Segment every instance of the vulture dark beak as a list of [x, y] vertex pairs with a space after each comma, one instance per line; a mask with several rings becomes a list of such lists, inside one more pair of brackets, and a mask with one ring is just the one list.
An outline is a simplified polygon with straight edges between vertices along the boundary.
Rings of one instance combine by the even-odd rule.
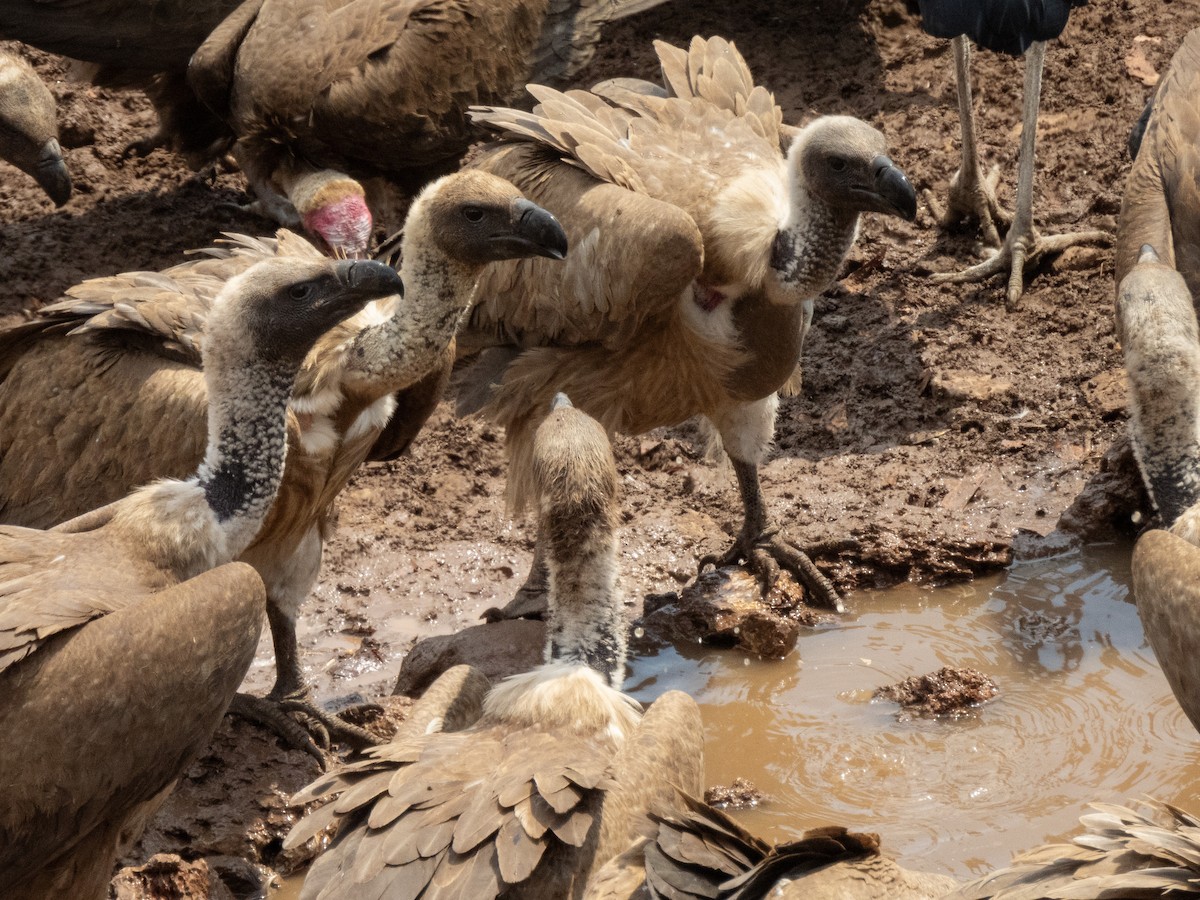
[[491, 242], [493, 249], [503, 253], [499, 258], [517, 258], [536, 255], [558, 260], [564, 259], [568, 249], [568, 240], [566, 234], [558, 220], [546, 210], [526, 199], [520, 198], [512, 204], [512, 233], [496, 235]]
[[398, 272], [384, 263], [371, 260], [344, 260], [335, 263], [335, 272], [338, 279], [350, 295], [367, 301], [396, 295], [404, 296], [404, 285]]
[[881, 202], [874, 211], [899, 216], [911, 222], [916, 218], [917, 203], [915, 190], [901, 169], [895, 165], [889, 157], [881, 155], [872, 159], [872, 168], [874, 175], [874, 187], [872, 193]]
[[34, 172], [30, 173], [58, 208], [64, 205], [72, 194], [72, 183], [58, 141], [52, 138], [43, 145], [38, 157]]

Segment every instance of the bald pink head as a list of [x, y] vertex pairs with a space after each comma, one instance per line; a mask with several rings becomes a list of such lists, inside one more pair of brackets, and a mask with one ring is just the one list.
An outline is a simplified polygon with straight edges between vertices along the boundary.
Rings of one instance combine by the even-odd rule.
[[372, 215], [361, 194], [350, 194], [326, 203], [302, 214], [303, 225], [309, 233], [321, 239], [330, 251], [353, 257], [365, 257], [373, 229]]

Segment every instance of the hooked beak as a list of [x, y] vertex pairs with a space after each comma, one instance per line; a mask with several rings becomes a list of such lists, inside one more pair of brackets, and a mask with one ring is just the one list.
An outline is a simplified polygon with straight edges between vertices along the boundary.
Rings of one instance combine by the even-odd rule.
[[910, 222], [916, 218], [917, 204], [915, 190], [901, 169], [886, 155], [881, 155], [874, 158], [872, 165], [874, 176], [874, 187], [870, 192], [879, 203], [872, 207], [875, 211], [900, 217]]
[[44, 144], [39, 154], [35, 169], [31, 174], [57, 207], [64, 205], [72, 194], [72, 183], [58, 141], [52, 138]]
[[517, 258], [537, 255], [557, 260], [565, 259], [568, 248], [568, 239], [561, 225], [553, 215], [538, 205], [524, 198], [515, 200], [512, 207], [513, 228], [511, 234], [497, 235], [492, 244], [505, 254], [502, 258]]
[[343, 260], [335, 264], [335, 272], [338, 279], [345, 287], [349, 293], [365, 302], [395, 295], [404, 296], [404, 285], [397, 271], [384, 263], [371, 260]]

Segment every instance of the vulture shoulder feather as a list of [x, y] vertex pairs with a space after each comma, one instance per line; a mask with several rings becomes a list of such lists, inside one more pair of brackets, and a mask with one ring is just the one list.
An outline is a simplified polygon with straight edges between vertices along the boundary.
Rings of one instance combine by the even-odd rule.
[[703, 266], [703, 241], [693, 218], [680, 207], [595, 177], [529, 143], [499, 144], [476, 161], [477, 166], [512, 181], [531, 199], [554, 212], [568, 234], [572, 250], [564, 262], [538, 259], [499, 262], [488, 268], [480, 278], [477, 299], [459, 344], [470, 346], [472, 342], [526, 344], [525, 334], [530, 345], [621, 344], [644, 323], [668, 316]]
[[1137, 262], [1144, 244], [1153, 246], [1163, 262], [1183, 273], [1194, 298], [1200, 290], [1200, 192], [1195, 175], [1200, 168], [1200, 29], [1196, 28], [1185, 37], [1161, 82], [1154, 101], [1150, 121], [1126, 185], [1119, 224], [1116, 263], [1117, 285]]

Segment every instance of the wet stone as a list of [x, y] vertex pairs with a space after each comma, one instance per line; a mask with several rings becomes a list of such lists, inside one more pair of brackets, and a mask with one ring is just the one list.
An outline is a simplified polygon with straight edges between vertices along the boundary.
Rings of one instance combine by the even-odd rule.
[[110, 883], [110, 900], [236, 900], [235, 894], [222, 882], [219, 876], [203, 858], [190, 863], [176, 854], [162, 853], [151, 857], [145, 864], [120, 870]]
[[457, 633], [426, 638], [416, 643], [403, 660], [393, 693], [417, 697], [443, 672], [456, 665], [468, 664], [478, 669], [494, 683], [507, 676], [527, 671], [541, 664], [544, 660], [545, 624], [538, 620], [516, 619], [474, 626]]
[[998, 685], [989, 676], [975, 669], [945, 666], [934, 673], [907, 678], [895, 684], [876, 689], [872, 698], [896, 702], [902, 707], [897, 716], [903, 720], [916, 717], [959, 716], [966, 714], [999, 693]]
[[671, 642], [703, 643], [719, 647], [736, 648], [767, 658], [783, 658], [795, 647], [802, 625], [809, 625], [824, 617], [802, 604], [803, 590], [788, 573], [782, 571], [776, 586], [764, 600], [755, 577], [741, 568], [723, 568], [702, 573], [676, 597], [668, 595], [668, 601], [644, 616], [641, 626], [650, 638]]

